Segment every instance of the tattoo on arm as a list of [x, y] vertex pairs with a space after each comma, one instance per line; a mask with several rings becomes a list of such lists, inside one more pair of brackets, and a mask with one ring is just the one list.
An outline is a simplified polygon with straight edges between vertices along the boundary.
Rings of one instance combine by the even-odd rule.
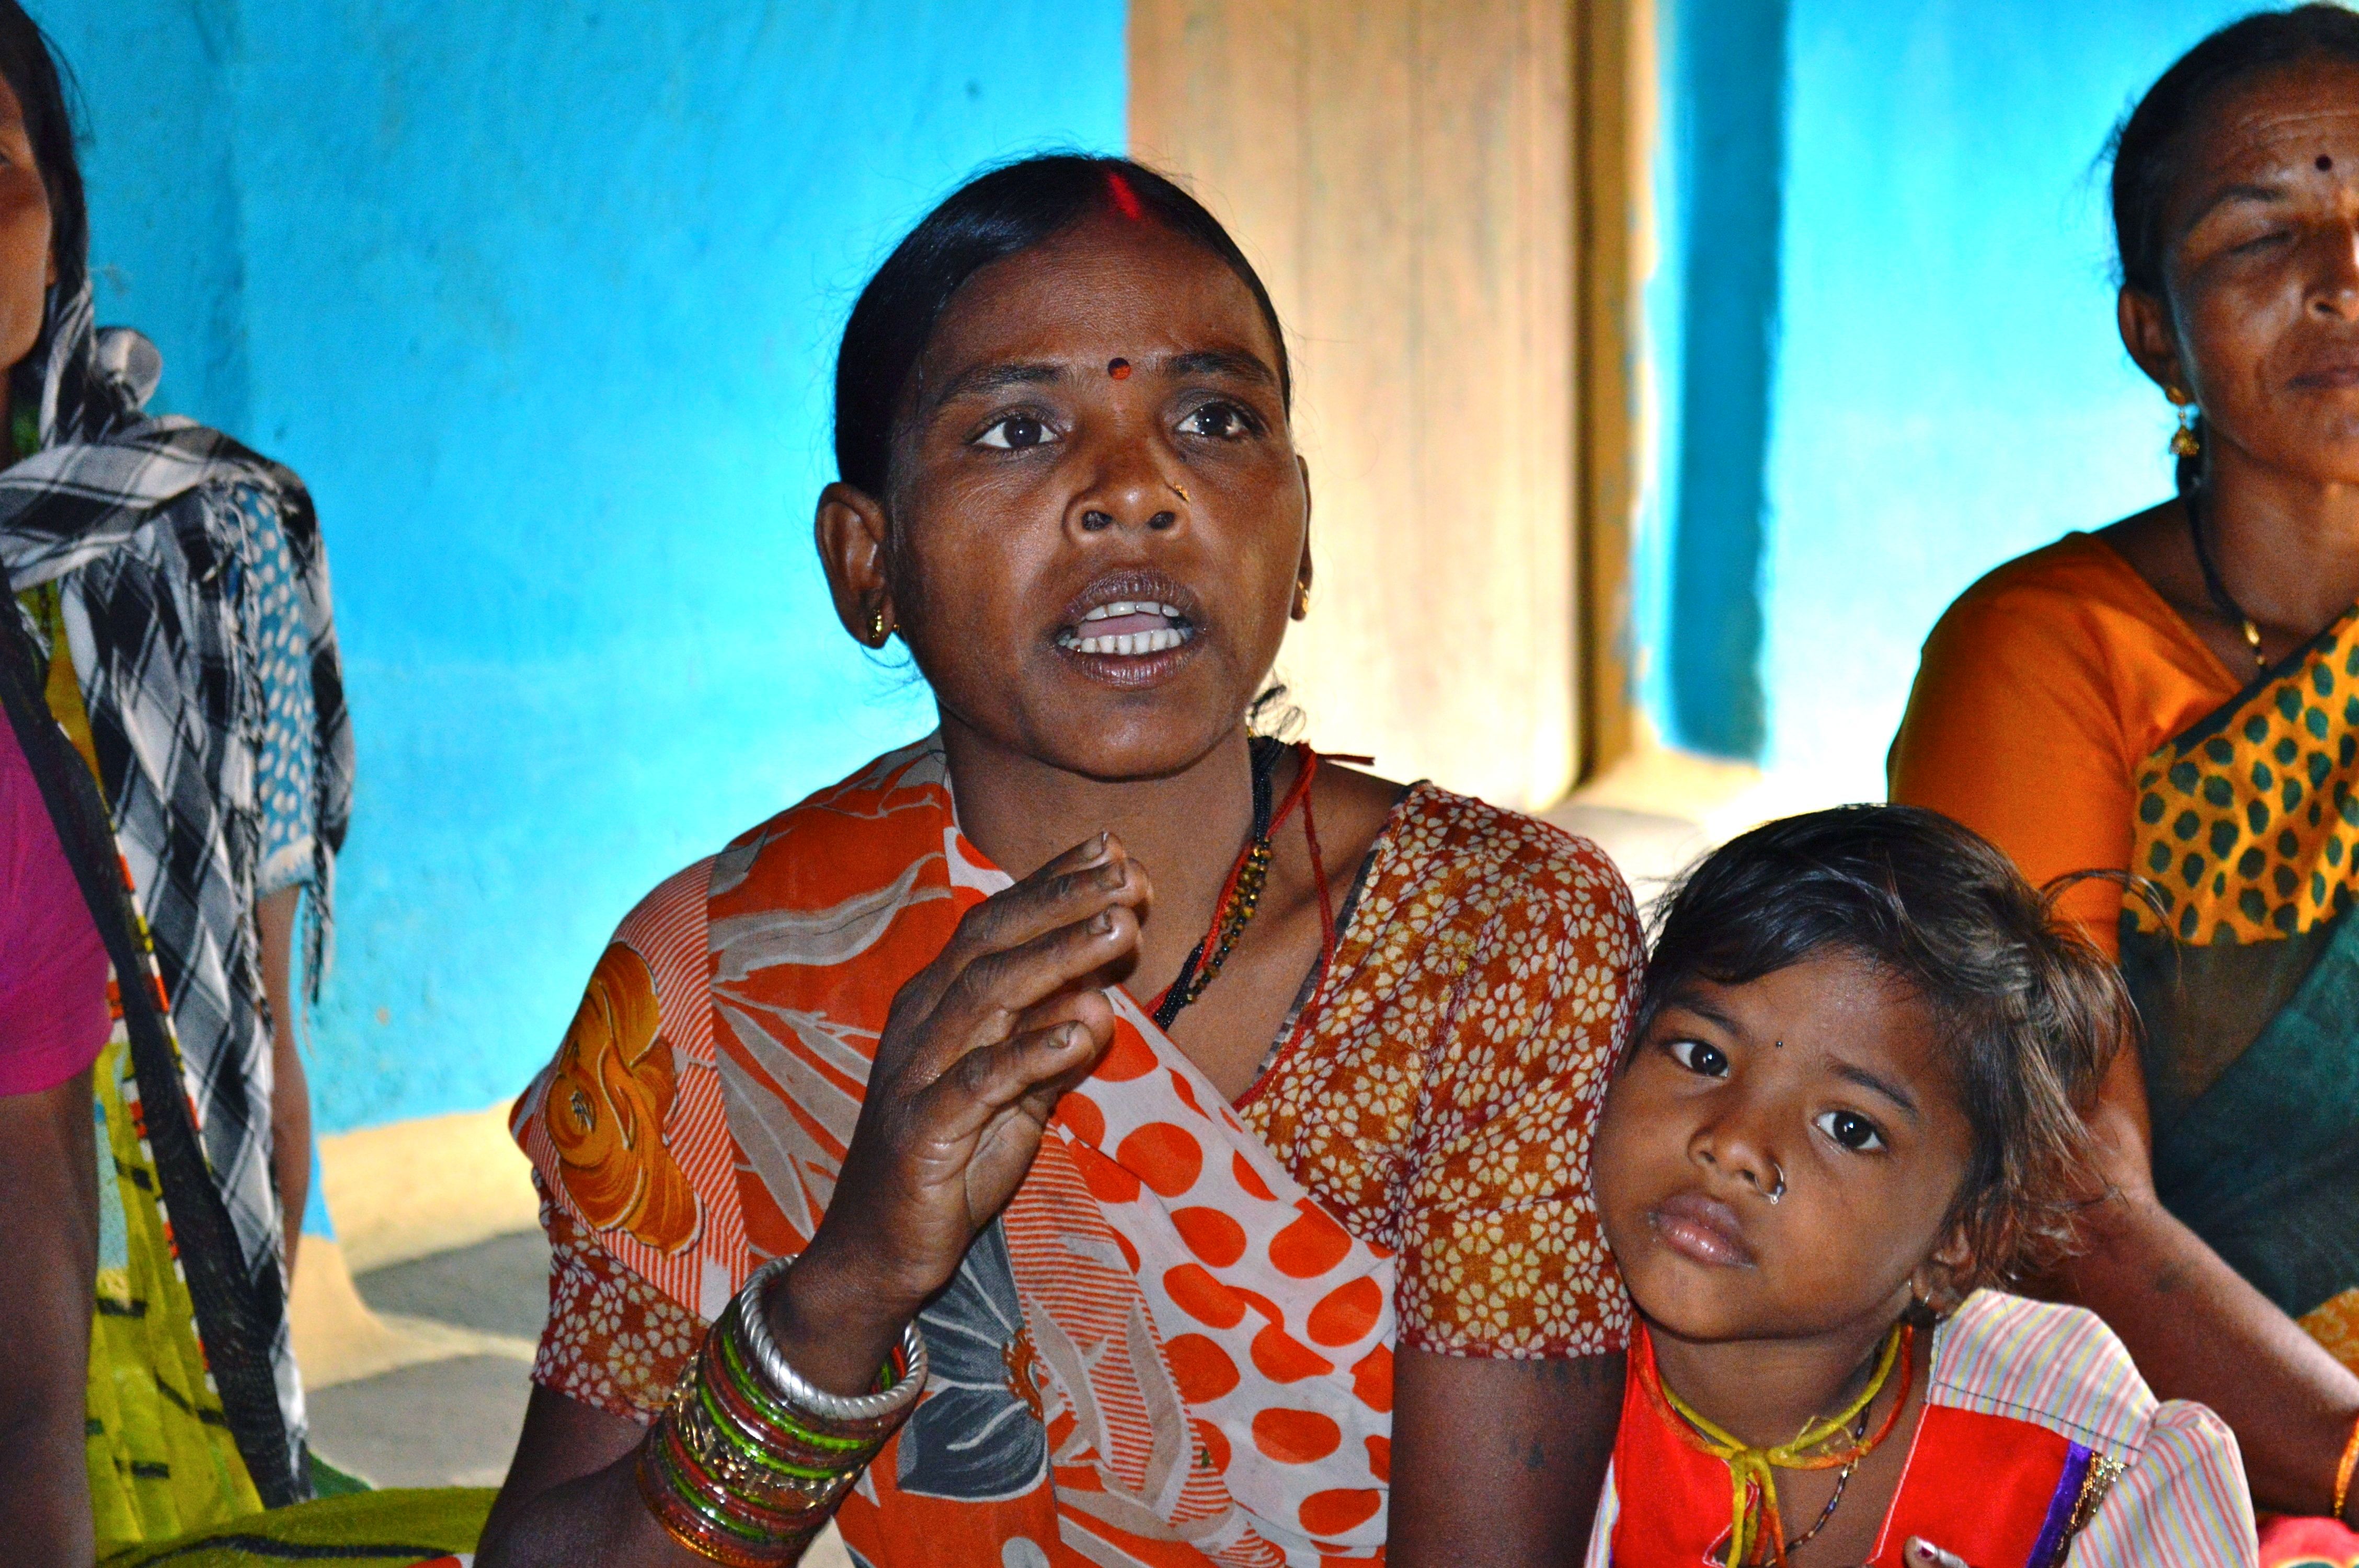
[[1603, 1356], [1583, 1356], [1569, 1357], [1554, 1357], [1520, 1364], [1539, 1369], [1557, 1388], [1574, 1387], [1586, 1391], [1606, 1386], [1623, 1376], [1625, 1357], [1619, 1352]]

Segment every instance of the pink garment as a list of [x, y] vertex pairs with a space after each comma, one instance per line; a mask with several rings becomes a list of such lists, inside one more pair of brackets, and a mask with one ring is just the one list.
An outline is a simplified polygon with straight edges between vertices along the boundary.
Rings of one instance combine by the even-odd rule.
[[2359, 1563], [2359, 1534], [2331, 1519], [2279, 1517], [2263, 1519], [2259, 1528], [2260, 1568], [2349, 1568]]
[[26, 757], [12, 727], [0, 719], [0, 1097], [31, 1094], [55, 1087], [92, 1064], [105, 1044], [111, 1026], [107, 992], [110, 962]]

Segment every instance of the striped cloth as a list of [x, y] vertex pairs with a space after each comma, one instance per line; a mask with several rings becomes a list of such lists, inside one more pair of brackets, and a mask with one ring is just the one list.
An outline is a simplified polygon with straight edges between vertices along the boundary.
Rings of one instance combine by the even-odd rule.
[[[203, 1154], [239, 1254], [223, 1267], [225, 1293], [200, 1295], [201, 1329], [244, 1456], [266, 1504], [306, 1497], [303, 1400], [286, 1327], [279, 1211], [270, 1175], [271, 1060], [254, 913], [262, 833], [255, 779], [267, 712], [260, 681], [259, 620], [240, 584], [255, 553], [246, 533], [252, 505], [272, 511], [292, 559], [314, 703], [315, 860], [306, 966], [315, 986], [324, 966], [332, 855], [342, 843], [350, 804], [352, 746], [328, 594], [326, 564], [310, 500], [298, 476], [203, 426], [144, 412], [162, 372], [155, 347], [134, 331], [95, 330], [88, 287], [53, 296], [29, 366], [41, 379], [37, 452], [0, 474], [0, 587], [12, 595], [53, 583], [115, 839], [162, 976]], [[43, 629], [20, 609], [22, 630], [48, 654]]]
[[[2038, 1424], [2125, 1467], [2064, 1559], [2073, 1568], [2128, 1568], [2167, 1563], [2175, 1568], [2249, 1568], [2256, 1563], [2256, 1526], [2237, 1445], [2224, 1423], [2205, 1407], [2184, 1401], [2157, 1401], [2114, 1332], [2085, 1310], [1983, 1290], [1936, 1329], [1925, 1403]], [[1610, 1568], [1613, 1531], [1623, 1512], [1618, 1478], [1611, 1473], [1586, 1559], [1586, 1568]], [[1883, 1541], [1873, 1563], [1900, 1563], [1904, 1541]], [[1943, 1461], [1920, 1444], [1909, 1453], [1909, 1469]], [[1973, 1568], [2016, 1568], [1977, 1562]]]

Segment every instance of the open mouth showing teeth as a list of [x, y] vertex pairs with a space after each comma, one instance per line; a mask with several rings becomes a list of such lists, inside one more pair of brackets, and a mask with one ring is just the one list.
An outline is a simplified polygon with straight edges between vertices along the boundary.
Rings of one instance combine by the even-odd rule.
[[1151, 601], [1117, 600], [1092, 609], [1076, 627], [1062, 632], [1056, 640], [1060, 648], [1082, 654], [1135, 656], [1166, 652], [1180, 647], [1195, 636], [1195, 628], [1175, 606]]

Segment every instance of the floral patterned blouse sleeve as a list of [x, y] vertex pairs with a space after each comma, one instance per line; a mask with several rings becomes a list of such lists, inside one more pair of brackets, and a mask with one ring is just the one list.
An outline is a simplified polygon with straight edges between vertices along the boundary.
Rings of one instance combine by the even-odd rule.
[[1399, 1178], [1401, 1344], [1435, 1352], [1511, 1357], [1602, 1354], [1625, 1348], [1630, 1312], [1605, 1245], [1589, 1184], [1592, 1135], [1631, 1009], [1642, 948], [1634, 905], [1624, 880], [1597, 848], [1544, 824], [1467, 801], [1446, 830], [1454, 850], [1434, 892], [1448, 913], [1437, 925], [1431, 962], [1454, 980], [1427, 1053], [1419, 1126]]
[[1606, 1354], [1625, 1346], [1630, 1309], [1602, 1236], [1588, 1183], [1591, 1136], [1627, 1018], [1642, 950], [1633, 903], [1621, 877], [1597, 848], [1530, 818], [1420, 784], [1397, 807], [1373, 857], [1310, 1045], [1280, 1063], [1243, 1116], [1353, 1229], [1399, 1254], [1396, 1301], [1401, 1346], [1441, 1353], [1514, 1357]]
[[645, 1424], [654, 1420], [702, 1341], [703, 1322], [619, 1262], [570, 1212], [549, 1202], [545, 1183], [535, 1173], [544, 1197], [542, 1216], [552, 1252], [549, 1314], [531, 1372], [532, 1381], [601, 1411]]
[[645, 1423], [661, 1406], [701, 1343], [705, 1325], [743, 1277], [743, 1239], [735, 1222], [726, 1137], [712, 1138], [722, 1119], [712, 1047], [705, 906], [710, 861], [692, 866], [658, 887], [624, 922], [592, 971], [583, 1000], [555, 1058], [519, 1100], [512, 1129], [532, 1162], [551, 1249], [550, 1313], [532, 1373], [534, 1381], [604, 1411]]

